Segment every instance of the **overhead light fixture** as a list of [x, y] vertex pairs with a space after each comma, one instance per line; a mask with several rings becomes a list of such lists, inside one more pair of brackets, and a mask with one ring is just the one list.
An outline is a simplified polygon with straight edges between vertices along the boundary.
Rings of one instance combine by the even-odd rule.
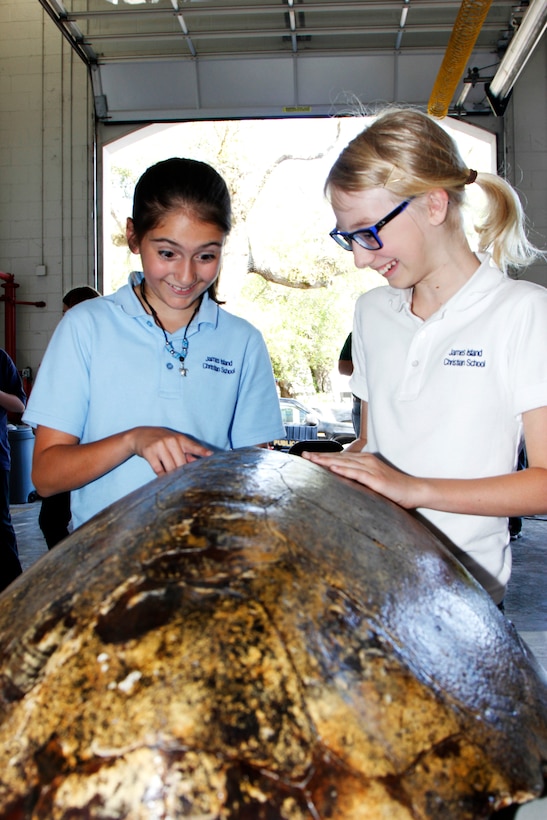
[[466, 100], [470, 90], [472, 84], [464, 82], [463, 87], [459, 97], [455, 105], [456, 110], [459, 111], [463, 109]]
[[471, 88], [475, 86], [480, 80], [479, 68], [472, 68], [474, 69], [469, 68], [467, 75], [463, 82], [464, 82], [462, 90], [455, 106], [457, 111], [463, 109], [464, 104]]
[[531, 0], [531, 1], [519, 27], [511, 40], [503, 58], [490, 84], [486, 86], [486, 95], [495, 114], [501, 116], [504, 112], [514, 85], [525, 65], [547, 28], [547, 0]]
[[[196, 50], [190, 35], [182, 13], [177, 13], [177, 18], [181, 29], [185, 37], [187, 45], [193, 57], [197, 56]], [[179, 5], [178, 0], [171, 0], [171, 4], [174, 10], [177, 12], [179, 11]]]
[[395, 50], [399, 50], [401, 43], [406, 23], [409, 7], [410, 9], [410, 0], [403, 0], [403, 7], [402, 7], [398, 33], [395, 46]]

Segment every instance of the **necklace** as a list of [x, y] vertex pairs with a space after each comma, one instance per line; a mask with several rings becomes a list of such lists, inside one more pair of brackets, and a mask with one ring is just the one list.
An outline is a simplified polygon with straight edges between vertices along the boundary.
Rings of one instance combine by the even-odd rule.
[[168, 337], [167, 333], [157, 313], [148, 300], [145, 293], [145, 280], [142, 279], [140, 285], [140, 293], [143, 300], [150, 312], [157, 326], [162, 330], [165, 340], [165, 346], [168, 351], [173, 357], [178, 358], [180, 364], [179, 369], [180, 375], [184, 377], [187, 375], [188, 371], [184, 363], [187, 355], [189, 343], [187, 337], [188, 328], [197, 314], [201, 303], [201, 299], [199, 299], [192, 315], [185, 328], [182, 343], [182, 347], [180, 355], [175, 349], [172, 342]]

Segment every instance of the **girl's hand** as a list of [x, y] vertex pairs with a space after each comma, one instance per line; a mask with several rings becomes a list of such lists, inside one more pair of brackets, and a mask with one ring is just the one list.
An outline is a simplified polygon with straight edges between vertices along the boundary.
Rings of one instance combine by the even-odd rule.
[[421, 480], [401, 472], [390, 466], [372, 454], [345, 450], [341, 453], [334, 453], [304, 452], [303, 457], [328, 469], [334, 473], [356, 481], [393, 501], [406, 509], [410, 509], [420, 506], [417, 495]]
[[167, 428], [142, 426], [118, 433], [98, 441], [81, 444], [78, 438], [51, 428], [38, 426], [35, 434], [32, 474], [32, 480], [37, 491], [44, 497], [57, 493], [76, 489], [90, 483], [121, 464], [135, 454], [147, 460], [157, 475], [162, 475], [199, 458], [212, 455], [212, 450], [190, 437]]
[[146, 459], [157, 476], [170, 472], [178, 467], [204, 457], [212, 455], [212, 451], [189, 436], [167, 428], [157, 427], [138, 427], [131, 431], [133, 439], [133, 452]]
[[334, 454], [311, 452], [303, 453], [304, 457], [338, 474], [356, 481], [385, 496], [406, 509], [426, 508], [460, 514], [503, 517], [544, 514], [546, 510], [547, 488], [547, 406], [524, 412], [523, 417], [528, 463], [528, 468], [513, 473], [475, 478], [426, 478], [410, 476], [390, 466], [380, 459], [368, 453], [345, 452]]

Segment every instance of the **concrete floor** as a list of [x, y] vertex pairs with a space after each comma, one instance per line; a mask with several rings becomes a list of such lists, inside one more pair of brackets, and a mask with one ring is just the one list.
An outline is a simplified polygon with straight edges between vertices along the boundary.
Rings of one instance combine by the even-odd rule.
[[[547, 517], [533, 517], [524, 519], [521, 537], [513, 542], [513, 572], [505, 603], [506, 616], [512, 621], [520, 635], [532, 650], [539, 661], [547, 670]], [[11, 513], [18, 540], [18, 546], [23, 569], [27, 569], [48, 550], [38, 525], [39, 502], [32, 503], [12, 505]], [[517, 809], [499, 813], [500, 818], [522, 820], [545, 820], [547, 816], [547, 796]]]

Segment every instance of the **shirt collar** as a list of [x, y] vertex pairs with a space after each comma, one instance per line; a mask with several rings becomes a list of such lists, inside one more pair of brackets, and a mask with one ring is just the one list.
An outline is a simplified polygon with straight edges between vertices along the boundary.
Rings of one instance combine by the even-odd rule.
[[[507, 278], [497, 266], [488, 253], [476, 253], [481, 264], [473, 275], [454, 295], [441, 309], [443, 314], [448, 310], [462, 311], [477, 303]], [[413, 288], [399, 289], [388, 286], [390, 305], [395, 312], [405, 311], [410, 312], [412, 300]]]
[[[128, 315], [134, 317], [139, 317], [148, 316], [141, 303], [133, 289], [140, 284], [144, 277], [142, 272], [138, 271], [132, 271], [129, 276], [127, 285], [122, 287], [113, 295], [113, 299], [123, 310]], [[216, 327], [218, 322], [219, 305], [212, 300], [207, 292], [204, 292], [197, 316], [197, 325], [204, 323]]]

